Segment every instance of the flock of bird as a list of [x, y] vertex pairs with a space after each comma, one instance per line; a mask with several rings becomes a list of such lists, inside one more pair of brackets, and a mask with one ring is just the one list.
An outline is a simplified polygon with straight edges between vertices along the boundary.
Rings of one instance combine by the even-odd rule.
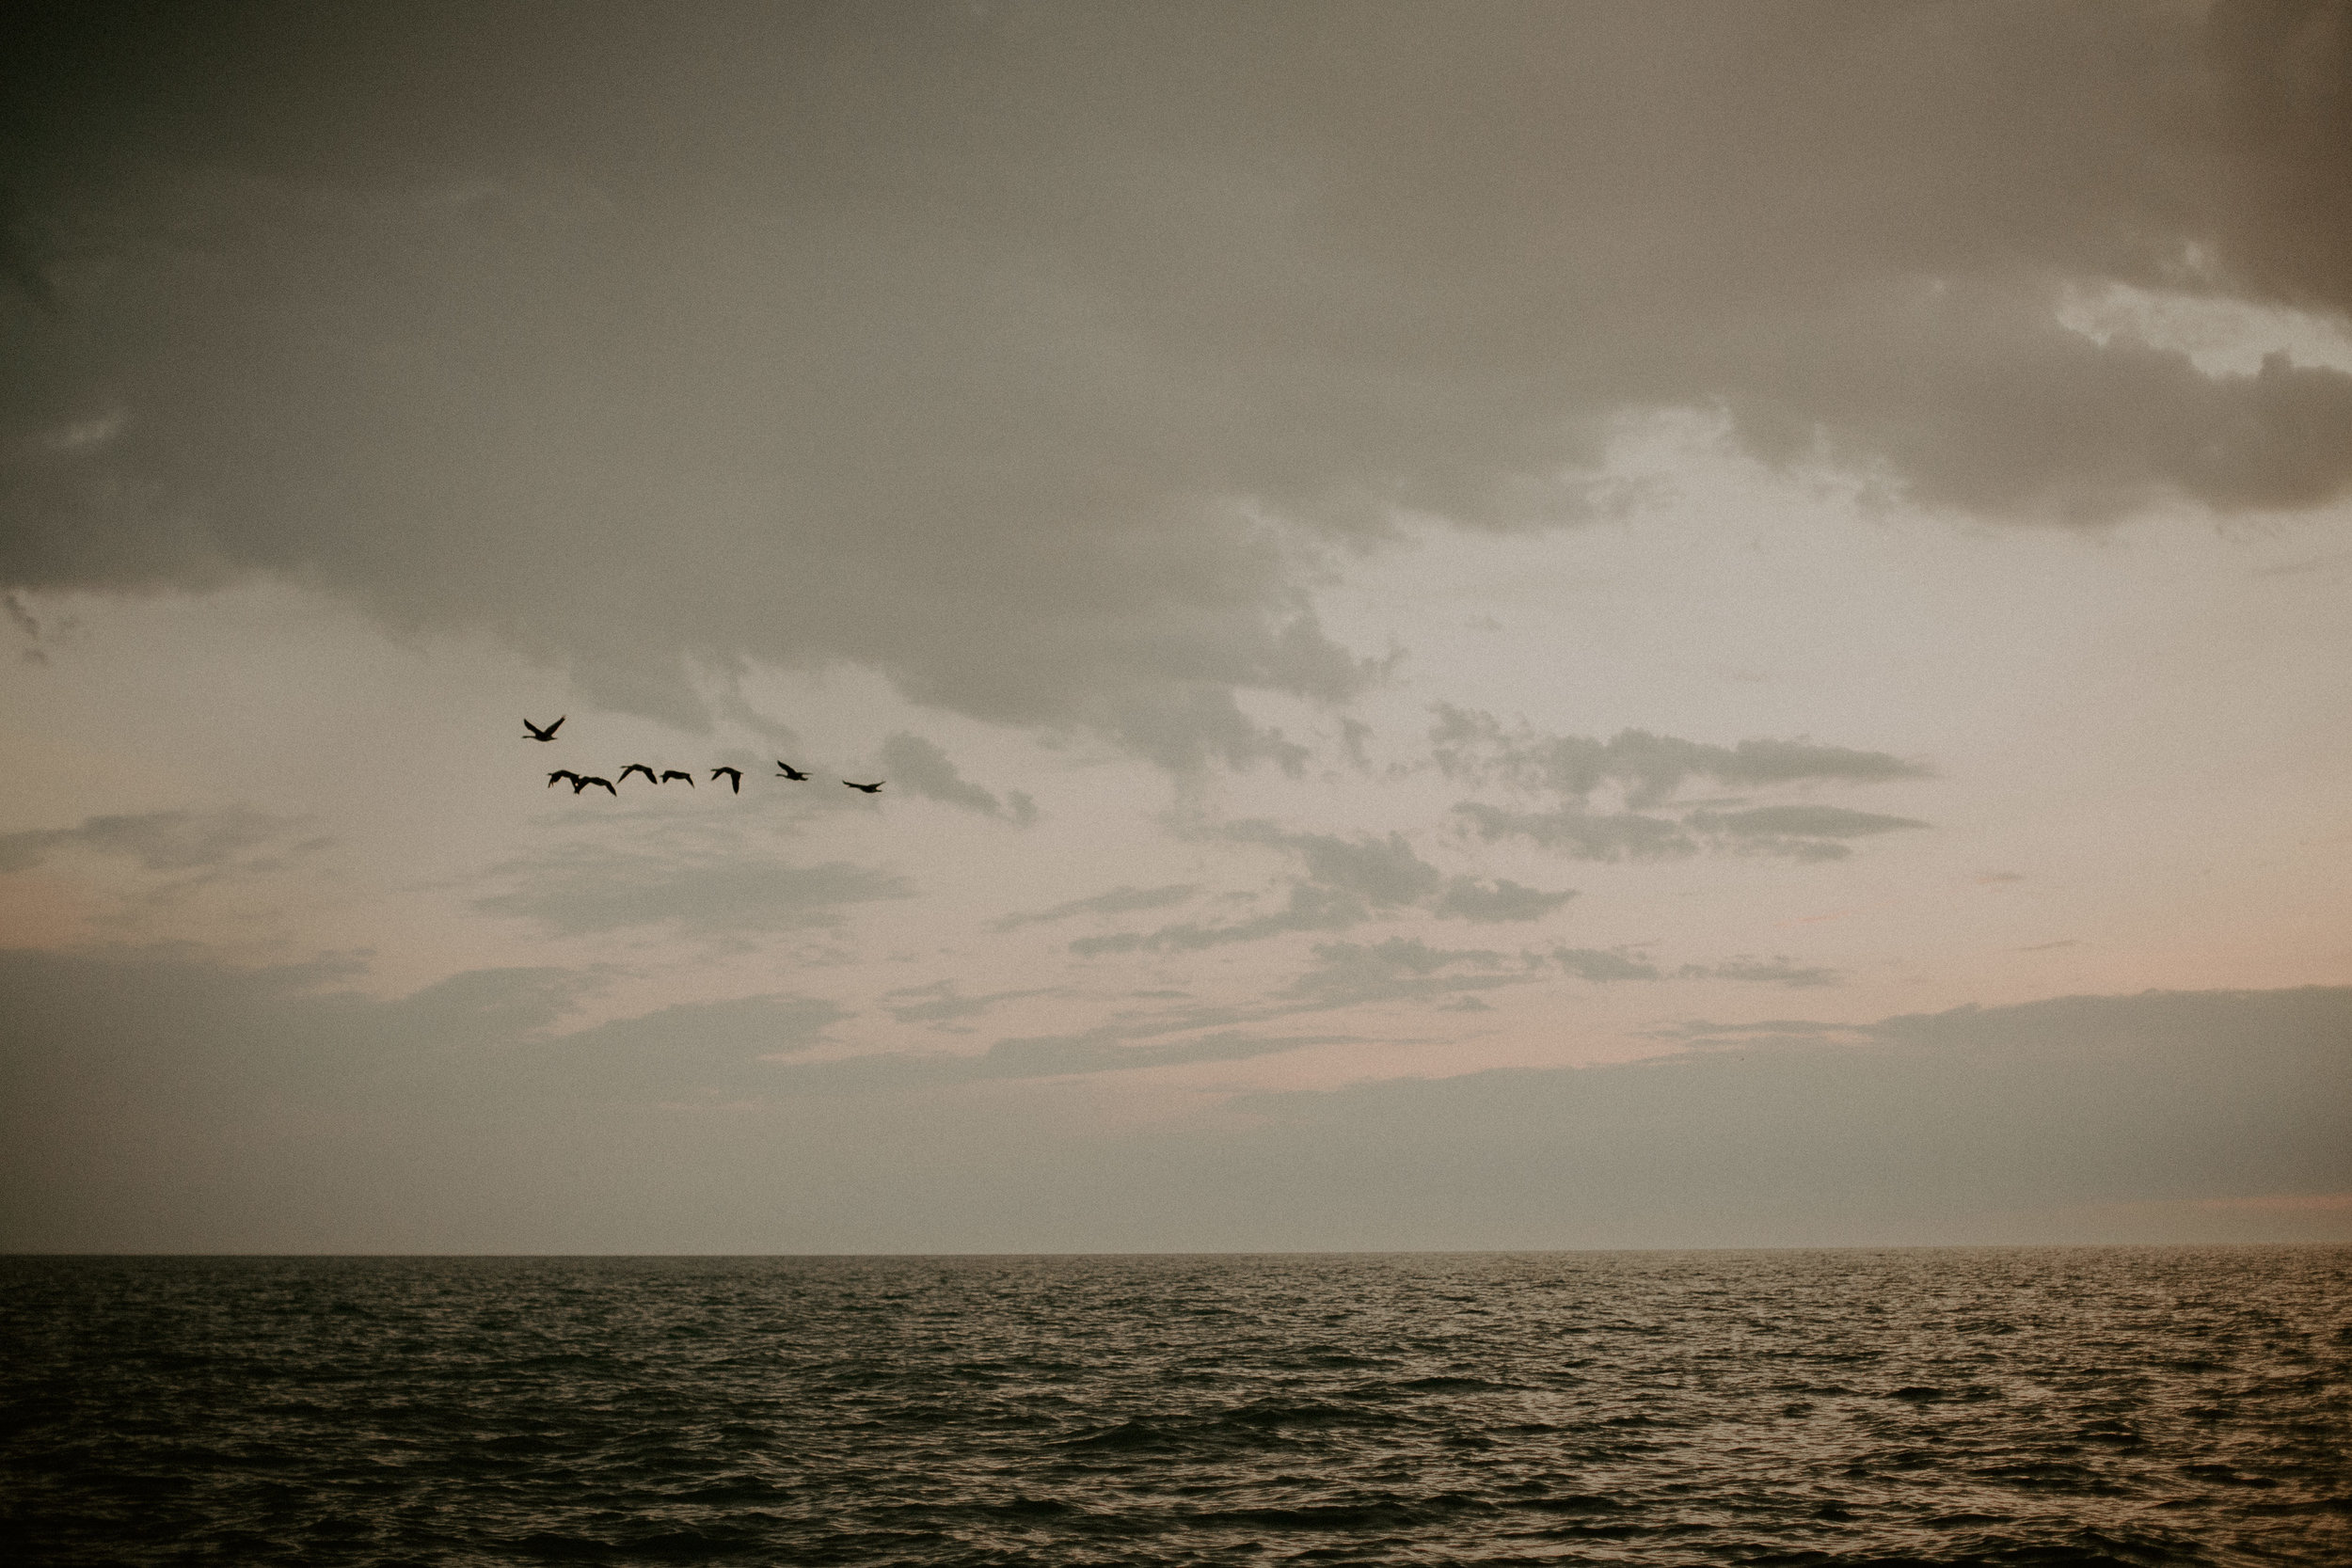
[[[581, 775], [570, 769], [557, 769], [549, 773], [547, 786], [551, 788], [560, 781], [569, 781], [575, 796], [591, 787], [601, 787], [617, 798], [616, 782], [598, 776]], [[630, 764], [620, 771], [619, 780], [624, 783], [632, 773], [643, 773], [649, 784], [660, 784], [679, 780], [695, 788], [696, 781], [691, 770], [668, 769], [657, 774], [647, 764]], [[563, 716], [543, 727], [524, 719], [527, 734], [523, 738], [545, 743], [553, 741], [566, 716]], [[742, 770], [729, 766], [711, 768], [709, 776], [714, 783], [723, 776], [729, 781], [732, 793], [740, 794]], [[779, 777], [795, 782], [808, 782], [812, 775], [778, 759]], [[863, 784], [843, 780], [844, 785], [869, 795], [877, 794], [887, 781]]]

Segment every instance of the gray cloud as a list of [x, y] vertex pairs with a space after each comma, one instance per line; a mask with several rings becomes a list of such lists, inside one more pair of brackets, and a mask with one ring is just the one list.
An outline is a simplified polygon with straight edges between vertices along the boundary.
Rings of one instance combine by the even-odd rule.
[[1353, 1036], [1262, 1037], [1229, 1031], [1157, 1045], [1129, 1045], [1130, 1034], [1115, 1025], [1075, 1035], [1003, 1039], [977, 1056], [939, 1056], [882, 1053], [802, 1068], [785, 1081], [788, 1087], [897, 1087], [914, 1083], [944, 1084], [1082, 1075], [1203, 1062], [1243, 1060], [1326, 1044], [1359, 1043]]
[[1548, 956], [1573, 977], [1598, 982], [1624, 980], [1653, 980], [1661, 978], [1661, 972], [1654, 963], [1623, 950], [1574, 949], [1559, 946]]
[[1927, 828], [1930, 824], [1915, 819], [1860, 812], [1833, 806], [1798, 804], [1761, 807], [1731, 812], [1695, 811], [1683, 817], [1684, 825], [1698, 832], [1727, 834], [1736, 837], [1804, 837], [1842, 838], [1873, 835], [1894, 831]]
[[[599, 977], [539, 969], [470, 974], [390, 1003], [320, 989], [337, 976], [318, 967], [245, 973], [157, 957], [0, 953], [0, 1015], [40, 1023], [0, 1032], [0, 1248], [75, 1251], [1129, 1251], [1852, 1244], [2252, 1238], [2249, 1199], [2352, 1191], [2352, 988], [2078, 997], [1826, 1027], [1797, 1021], [1684, 1026], [1702, 1048], [1635, 1065], [1487, 1072], [1244, 1097], [1237, 1122], [1076, 1134], [1014, 1088], [1024, 1079], [1185, 1061], [1237, 1060], [1344, 1037], [1273, 1038], [1240, 1030], [1137, 1046], [1114, 1030], [1006, 1042], [979, 1058], [898, 1058], [852, 1083], [854, 1065], [795, 1061], [838, 1017], [826, 1002], [780, 995], [676, 1008], [563, 1035], [551, 1031]], [[1391, 948], [1408, 979], [1430, 960]]]
[[788, 994], [771, 994], [669, 1006], [557, 1037], [500, 1064], [510, 1083], [525, 1075], [535, 1084], [598, 1095], [670, 1099], [691, 1095], [755, 1096], [774, 1092], [779, 1069], [772, 1057], [803, 1053], [824, 1041], [828, 1028], [850, 1016], [831, 1001]]
[[1575, 891], [1543, 892], [1502, 878], [1487, 884], [1467, 877], [1454, 877], [1447, 880], [1444, 891], [1431, 907], [1440, 917], [1459, 917], [1477, 924], [1533, 921], [1544, 917], [1576, 895]]
[[1236, 1155], [1235, 1185], [1349, 1195], [1356, 1225], [1316, 1230], [1319, 1244], [1347, 1246], [1410, 1234], [1425, 1244], [1463, 1244], [1466, 1205], [1480, 1245], [1741, 1245], [1769, 1235], [1788, 1244], [2095, 1239], [2097, 1220], [2063, 1217], [2071, 1207], [2352, 1189], [2352, 987], [2086, 998], [1890, 1019], [1830, 1037], [1784, 1032], [1645, 1063], [1571, 1069], [1511, 1070], [1253, 1097], [1245, 1103], [1270, 1123], [1255, 1162]]
[[1523, 724], [1508, 730], [1491, 714], [1439, 704], [1430, 734], [1434, 756], [1447, 775], [1480, 782], [1497, 778], [1522, 788], [1557, 794], [1566, 800], [1583, 800], [1607, 783], [1622, 786], [1628, 806], [1637, 810], [1663, 803], [1694, 776], [1736, 788], [1820, 781], [1866, 783], [1931, 776], [1925, 767], [1884, 753], [1816, 744], [1810, 740], [1746, 739], [1730, 748], [1628, 729], [1606, 742], [1586, 736], [1543, 735]]
[[1589, 813], [1579, 807], [1549, 812], [1517, 812], [1468, 800], [1454, 808], [1485, 841], [1516, 836], [1585, 859], [1607, 862], [1657, 860], [1690, 856], [1708, 847], [1739, 854], [1780, 856], [1804, 861], [1843, 860], [1852, 852], [1844, 839], [1932, 826], [1920, 820], [1819, 805], [1767, 806], [1730, 812], [1692, 810], [1678, 820], [1634, 812]]
[[995, 992], [975, 997], [962, 995], [954, 981], [943, 981], [925, 986], [889, 991], [882, 1006], [899, 1023], [930, 1023], [957, 1033], [960, 1021], [985, 1015], [1002, 1001], [1041, 994], [1039, 990], [1011, 990]]
[[[1525, 981], [1524, 970], [1515, 974], [1503, 955], [1490, 950], [1433, 949], [1418, 939], [1392, 938], [1376, 944], [1337, 942], [1318, 944], [1313, 950], [1319, 966], [1300, 975], [1282, 994], [1311, 998], [1324, 1006], [1342, 1006], [1363, 1002], [1444, 995]], [[1473, 973], [1447, 974], [1448, 969], [1468, 969]]]
[[990, 923], [991, 930], [1007, 931], [1033, 924], [1052, 922], [1082, 914], [1120, 914], [1167, 907], [1185, 901], [1199, 891], [1198, 884], [1174, 884], [1148, 889], [1122, 886], [1101, 895], [1072, 901], [1034, 913], [1015, 912]]
[[[1682, 979], [1778, 984], [1798, 990], [1839, 984], [1839, 972], [1829, 968], [1799, 966], [1784, 955], [1766, 959], [1742, 955], [1715, 964], [1683, 964], [1669, 973], [1633, 949], [1597, 950], [1556, 946], [1547, 957], [1572, 976], [1593, 981]], [[1700, 1034], [1670, 1031], [1665, 1037], [1694, 1038], [1709, 1032], [1712, 1026], [1694, 1026]]]
[[156, 872], [200, 871], [221, 868], [247, 850], [279, 838], [298, 825], [294, 819], [273, 816], [240, 805], [212, 810], [175, 810], [136, 815], [90, 816], [76, 828], [26, 831], [0, 835], [0, 874], [34, 868], [59, 850], [74, 850], [133, 859], [144, 869]]
[[1167, 926], [1149, 933], [1127, 932], [1080, 939], [1069, 943], [1071, 953], [1083, 957], [1132, 952], [1186, 952], [1304, 931], [1344, 931], [1370, 917], [1370, 909], [1360, 897], [1347, 891], [1299, 880], [1292, 884], [1286, 904], [1279, 911], [1244, 921], [1215, 925], [1189, 922]]
[[476, 910], [530, 919], [553, 935], [574, 935], [663, 924], [700, 938], [837, 925], [844, 906], [912, 895], [914, 888], [903, 877], [839, 862], [800, 867], [739, 854], [681, 856], [578, 843], [501, 864], [487, 875], [515, 884], [507, 890], [473, 900]]
[[1565, 850], [1577, 858], [1602, 861], [1666, 859], [1695, 854], [1699, 844], [1674, 820], [1634, 813], [1592, 814], [1579, 808], [1553, 812], [1517, 812], [1468, 800], [1454, 809], [1471, 823], [1481, 838], [1490, 842], [1509, 836], [1526, 837], [1540, 846]]
[[1798, 965], [1783, 955], [1765, 959], [1743, 956], [1710, 965], [1684, 965], [1677, 972], [1677, 977], [1777, 984], [1797, 990], [1833, 986], [1840, 983], [1840, 972], [1828, 968]]
[[[569, 667], [596, 700], [691, 723], [702, 718], [684, 669], [856, 662], [882, 671], [912, 698], [998, 722], [1091, 727], [1170, 767], [1302, 758], [1233, 700], [1248, 689], [1342, 702], [1377, 673], [1324, 636], [1265, 515], [1358, 544], [1377, 541], [1400, 508], [1496, 529], [1575, 520], [1585, 504], [1549, 477], [1597, 458], [1620, 415], [1699, 409], [1766, 463], [1836, 468], [1924, 504], [1987, 516], [2094, 523], [2170, 495], [2225, 511], [2320, 505], [2352, 479], [2352, 375], [2285, 362], [2220, 376], [2123, 333], [2099, 343], [2059, 325], [2069, 291], [2109, 284], [2344, 313], [2352, 301], [2344, 28], [2330, 7], [2230, 0], [2207, 8], [1490, 5], [1436, 37], [1417, 6], [705, 8], [692, 18], [606, 1], [484, 19], [422, 5], [173, 10], [91, 0], [10, 34], [26, 227], [56, 242], [33, 276], [57, 310], [0, 297], [10, 386], [0, 407], [0, 588], [119, 590], [276, 574], [316, 584], [401, 624], [481, 628]], [[38, 438], [119, 408], [118, 434], [65, 449]]]
[[1263, 845], [1296, 855], [1305, 864], [1307, 878], [1292, 882], [1284, 909], [1247, 920], [1216, 925], [1191, 922], [1163, 927], [1150, 933], [1131, 932], [1084, 938], [1071, 943], [1071, 951], [1082, 957], [1137, 951], [1188, 951], [1297, 932], [1344, 930], [1380, 912], [1414, 908], [1481, 923], [1538, 920], [1575, 895], [1573, 892], [1546, 893], [1504, 879], [1486, 883], [1466, 877], [1448, 878], [1419, 857], [1402, 834], [1354, 837], [1286, 832], [1268, 822], [1252, 820], [1225, 825], [1218, 834], [1235, 842]]
[[1033, 823], [1037, 816], [1034, 803], [1026, 794], [1016, 791], [1002, 800], [991, 791], [962, 779], [955, 765], [935, 743], [904, 732], [887, 737], [879, 754], [882, 771], [892, 783], [920, 796], [1024, 826]]
[[1352, 840], [1327, 834], [1286, 832], [1264, 821], [1248, 821], [1229, 825], [1223, 835], [1236, 842], [1261, 844], [1286, 849], [1302, 857], [1311, 881], [1356, 896], [1374, 908], [1392, 908], [1418, 903], [1436, 892], [1443, 879], [1437, 869], [1420, 859], [1401, 833], [1391, 832], [1384, 839], [1362, 835]]

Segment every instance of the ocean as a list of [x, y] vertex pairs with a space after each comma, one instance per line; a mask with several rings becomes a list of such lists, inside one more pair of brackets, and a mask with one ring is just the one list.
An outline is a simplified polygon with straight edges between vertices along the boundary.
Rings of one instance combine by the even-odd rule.
[[0, 1513], [9, 1563], [1502, 1564], [2352, 1564], [2352, 1248], [2316, 1246], [1563, 1254], [892, 1258], [166, 1259], [15, 1257], [0, 1260]]

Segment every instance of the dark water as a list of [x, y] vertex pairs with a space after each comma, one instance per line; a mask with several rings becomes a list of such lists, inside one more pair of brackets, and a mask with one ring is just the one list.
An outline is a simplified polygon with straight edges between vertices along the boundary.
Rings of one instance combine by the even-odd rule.
[[932, 1259], [0, 1259], [0, 1458], [10, 1562], [585, 1563], [2352, 1563], [2352, 1248]]

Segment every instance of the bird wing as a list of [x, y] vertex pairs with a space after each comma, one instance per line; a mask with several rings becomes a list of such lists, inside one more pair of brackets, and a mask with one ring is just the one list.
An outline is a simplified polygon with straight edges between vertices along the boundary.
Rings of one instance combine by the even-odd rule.
[[601, 779], [596, 779], [591, 782], [603, 787], [617, 797], [617, 789], [612, 782]]
[[564, 716], [560, 716], [558, 720], [548, 725], [545, 734], [550, 738], [564, 721]]

